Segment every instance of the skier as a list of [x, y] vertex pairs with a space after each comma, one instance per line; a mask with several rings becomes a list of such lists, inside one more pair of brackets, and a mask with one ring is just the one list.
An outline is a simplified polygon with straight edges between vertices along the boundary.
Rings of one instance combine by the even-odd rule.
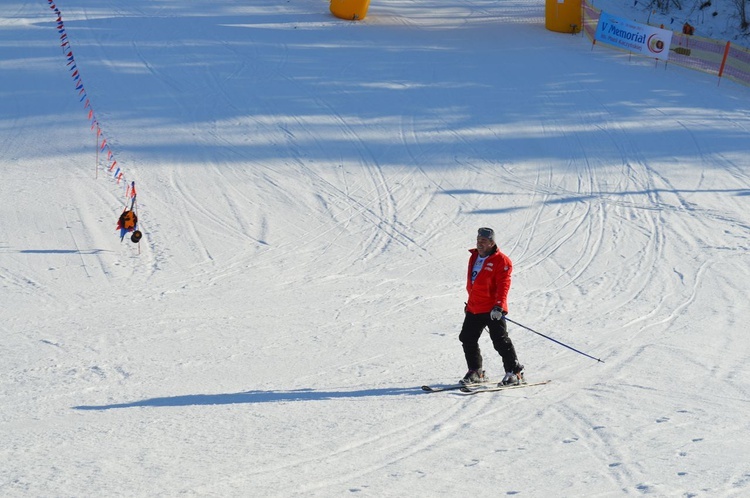
[[471, 255], [468, 262], [467, 283], [468, 300], [465, 307], [465, 317], [459, 338], [462, 344], [469, 372], [459, 382], [463, 384], [479, 383], [485, 380], [482, 365], [482, 357], [478, 342], [485, 327], [489, 327], [489, 332], [494, 348], [502, 357], [505, 373], [500, 385], [517, 385], [523, 382], [523, 366], [518, 361], [515, 349], [508, 335], [505, 316], [508, 312], [507, 297], [511, 282], [512, 263], [508, 256], [500, 252], [495, 242], [495, 234], [493, 229], [484, 227], [478, 229], [476, 247], [470, 250]]

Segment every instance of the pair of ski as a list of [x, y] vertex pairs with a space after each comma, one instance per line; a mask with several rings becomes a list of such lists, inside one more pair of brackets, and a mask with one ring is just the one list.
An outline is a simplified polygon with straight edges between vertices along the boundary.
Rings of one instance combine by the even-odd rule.
[[544, 385], [550, 382], [550, 380], [535, 382], [512, 385], [499, 385], [495, 382], [488, 382], [469, 384], [458, 384], [443, 386], [432, 386], [426, 385], [422, 386], [422, 390], [429, 393], [458, 390], [465, 395], [472, 395], [481, 393], [505, 391], [506, 390], [523, 388]]

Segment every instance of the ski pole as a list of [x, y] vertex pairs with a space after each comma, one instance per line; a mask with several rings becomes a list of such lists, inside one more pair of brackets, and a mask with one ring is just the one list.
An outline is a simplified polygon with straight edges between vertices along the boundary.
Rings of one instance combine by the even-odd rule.
[[541, 336], [549, 340], [558, 344], [574, 351], [582, 355], [595, 360], [603, 363], [603, 360], [594, 357], [588, 354], [578, 350], [572, 347], [557, 340], [539, 332], [534, 330], [511, 319], [506, 316], [505, 319], [510, 322], [523, 328], [531, 332]]

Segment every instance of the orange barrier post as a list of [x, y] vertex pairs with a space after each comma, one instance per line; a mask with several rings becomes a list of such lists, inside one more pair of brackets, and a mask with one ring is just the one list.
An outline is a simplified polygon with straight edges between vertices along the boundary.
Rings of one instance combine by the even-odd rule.
[[548, 30], [565, 33], [577, 33], [581, 31], [582, 23], [582, 17], [581, 12], [582, 8], [582, 4], [581, 0], [546, 0], [545, 13], [545, 26]]
[[351, 20], [361, 20], [366, 17], [369, 6], [370, 0], [330, 0], [330, 10], [333, 15], [342, 19]]
[[731, 42], [727, 41], [724, 52], [721, 64], [718, 73], [719, 81], [721, 80], [726, 63], [726, 62], [730, 47], [730, 43]]

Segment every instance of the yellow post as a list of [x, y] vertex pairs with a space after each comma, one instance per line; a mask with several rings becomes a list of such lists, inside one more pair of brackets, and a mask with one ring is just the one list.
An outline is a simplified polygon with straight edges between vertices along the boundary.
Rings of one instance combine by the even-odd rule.
[[361, 20], [366, 17], [370, 1], [371, 0], [330, 0], [330, 10], [333, 15], [340, 18], [350, 20]]
[[546, 0], [546, 7], [545, 11], [546, 17], [545, 27], [549, 30], [557, 32], [568, 33], [577, 33], [581, 31], [581, 9], [582, 7], [581, 0]]

